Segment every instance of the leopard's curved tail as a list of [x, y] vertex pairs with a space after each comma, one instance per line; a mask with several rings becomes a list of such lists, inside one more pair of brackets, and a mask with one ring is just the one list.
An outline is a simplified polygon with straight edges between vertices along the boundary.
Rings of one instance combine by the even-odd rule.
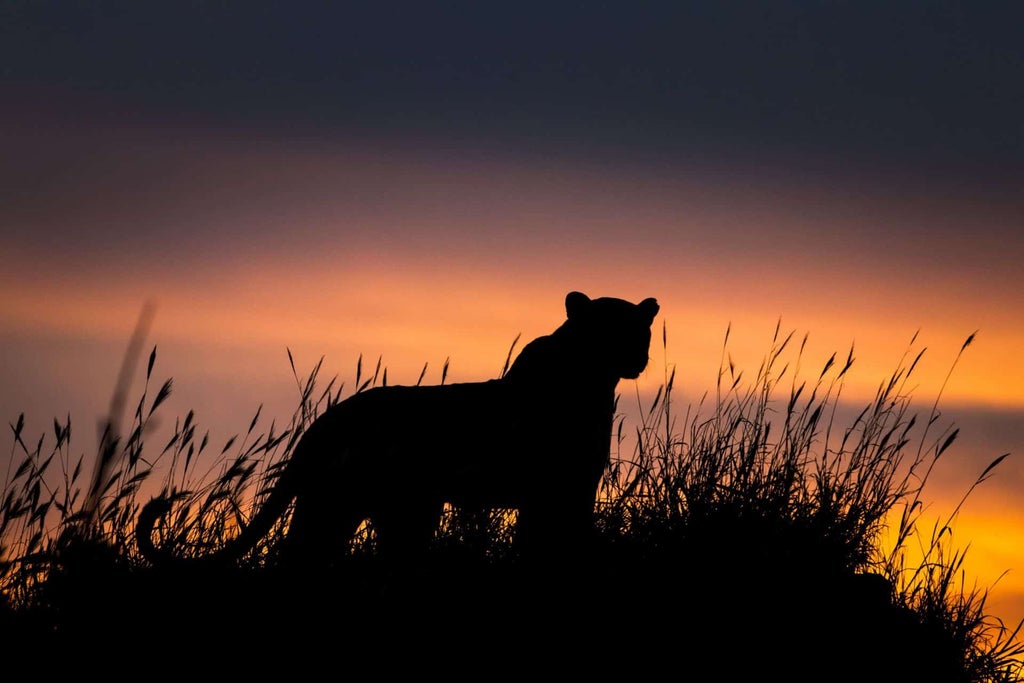
[[159, 547], [153, 542], [153, 533], [158, 520], [170, 512], [173, 501], [172, 497], [154, 497], [144, 505], [139, 514], [136, 525], [136, 544], [141, 555], [154, 566], [161, 567], [169, 566], [226, 565], [238, 561], [262, 539], [268, 535], [276, 522], [284, 515], [294, 497], [293, 493], [280, 478], [255, 515], [239, 534], [211, 553], [190, 557], [175, 554], [171, 549]]

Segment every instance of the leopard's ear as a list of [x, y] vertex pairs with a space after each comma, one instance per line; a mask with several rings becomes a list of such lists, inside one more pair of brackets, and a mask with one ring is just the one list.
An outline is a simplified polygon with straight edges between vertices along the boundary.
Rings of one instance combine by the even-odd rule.
[[577, 291], [573, 291], [566, 296], [565, 303], [567, 317], [572, 318], [576, 315], [582, 313], [591, 300], [587, 295]]
[[638, 308], [648, 321], [649, 324], [652, 323], [660, 308], [655, 298], [647, 298], [638, 304]]

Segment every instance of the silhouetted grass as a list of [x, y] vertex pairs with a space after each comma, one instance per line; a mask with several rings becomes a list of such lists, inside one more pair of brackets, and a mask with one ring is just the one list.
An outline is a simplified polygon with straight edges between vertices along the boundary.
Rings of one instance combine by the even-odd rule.
[[[85, 481], [87, 462], [71, 451], [71, 419], [54, 422], [53, 433], [28, 442], [22, 416], [12, 426], [12, 454], [0, 511], [0, 579], [5, 637], [17, 643], [73, 642], [99, 638], [125, 649], [166, 649], [250, 640], [255, 627], [269, 648], [324, 634], [307, 617], [316, 612], [336, 626], [344, 657], [367, 654], [376, 634], [378, 643], [414, 642], [481, 658], [490, 650], [559, 652], [565, 661], [588, 660], [598, 673], [660, 671], [666, 665], [683, 678], [712, 667], [715, 680], [745, 680], [758, 672], [799, 680], [937, 680], [987, 682], [1019, 680], [1022, 649], [1014, 630], [986, 613], [986, 592], [964, 586], [964, 552], [949, 546], [952, 519], [922, 531], [923, 493], [933, 467], [955, 443], [957, 431], [941, 424], [937, 401], [923, 418], [913, 410], [908, 385], [922, 353], [907, 355], [858, 414], [844, 420], [839, 399], [855, 355], [834, 356], [807, 382], [799, 374], [806, 336], [791, 363], [785, 360], [794, 338], [776, 328], [771, 348], [754, 376], [747, 380], [728, 358], [727, 330], [717, 387], [695, 404], [677, 407], [671, 366], [656, 397], [633, 418], [619, 417], [611, 461], [596, 501], [596, 532], [588, 556], [553, 567], [524, 562], [515, 551], [515, 510], [444, 510], [432, 550], [419, 566], [382, 568], [375, 557], [372, 524], [351, 541], [347, 561], [324, 576], [296, 575], [275, 559], [287, 519], [232, 570], [201, 574], [153, 570], [138, 556], [133, 531], [140, 504], [157, 492], [175, 499], [172, 513], [158, 527], [157, 542], [185, 555], [208, 552], [236, 533], [270, 488], [304, 428], [328, 406], [346, 397], [336, 377], [319, 387], [320, 361], [305, 378], [291, 365], [300, 398], [288, 425], [262, 429], [258, 409], [246, 430], [215, 451], [190, 412], [177, 421], [169, 440], [153, 445], [152, 417], [173, 388], [168, 379], [150, 396], [156, 349], [148, 357], [145, 386], [123, 438], [117, 414], [108, 419], [90, 481]], [[388, 382], [380, 359], [370, 374], [358, 359], [351, 394]], [[1005, 455], [994, 459], [963, 497], [990, 475]], [[909, 553], [925, 537], [923, 557]]]

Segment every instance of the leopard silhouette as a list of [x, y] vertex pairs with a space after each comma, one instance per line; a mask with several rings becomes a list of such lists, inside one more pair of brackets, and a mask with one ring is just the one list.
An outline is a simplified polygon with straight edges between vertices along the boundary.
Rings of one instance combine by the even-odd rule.
[[557, 329], [526, 344], [502, 377], [485, 381], [422, 386], [379, 386], [357, 393], [329, 407], [308, 426], [259, 509], [239, 534], [214, 551], [188, 560], [152, 542], [156, 522], [170, 510], [171, 500], [157, 496], [143, 507], [136, 526], [140, 554], [155, 565], [192, 561], [238, 561], [262, 539], [294, 505], [279, 555], [283, 561], [323, 563], [335, 558], [365, 519], [371, 520], [380, 553], [409, 553], [425, 547], [435, 533], [444, 504], [466, 509], [516, 509], [515, 542], [524, 549], [550, 549], [587, 535], [593, 527], [595, 495], [609, 460], [617, 384], [622, 379], [637, 379], [648, 363], [651, 327], [660, 307], [653, 297], [637, 303], [610, 297], [592, 298], [576, 290], [565, 297], [566, 319]]

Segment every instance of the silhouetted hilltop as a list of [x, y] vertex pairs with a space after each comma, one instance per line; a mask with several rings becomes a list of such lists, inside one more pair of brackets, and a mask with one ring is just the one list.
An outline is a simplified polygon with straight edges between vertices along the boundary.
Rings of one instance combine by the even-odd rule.
[[51, 579], [42, 605], [22, 615], [3, 615], [8, 652], [108, 653], [123, 662], [148, 658], [148, 666], [172, 666], [184, 672], [204, 673], [208, 659], [237, 672], [319, 665], [392, 668], [413, 672], [487, 677], [548, 674], [645, 676], [668, 675], [686, 680], [744, 681], [776, 676], [789, 681], [972, 681], [958, 645], [893, 600], [893, 587], [879, 575], [826, 572], [755, 556], [738, 562], [738, 552], [696, 556], [683, 547], [671, 549], [600, 543], [591, 556], [553, 564], [510, 558], [491, 560], [438, 551], [413, 566], [385, 567], [374, 557], [357, 558], [333, 571], [312, 575], [277, 569], [233, 569], [215, 572], [165, 571], [102, 563], [84, 565]]

